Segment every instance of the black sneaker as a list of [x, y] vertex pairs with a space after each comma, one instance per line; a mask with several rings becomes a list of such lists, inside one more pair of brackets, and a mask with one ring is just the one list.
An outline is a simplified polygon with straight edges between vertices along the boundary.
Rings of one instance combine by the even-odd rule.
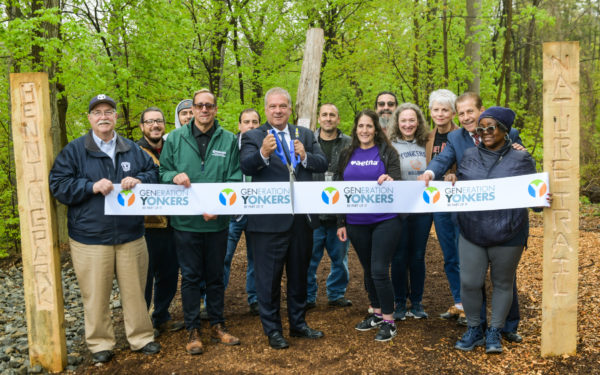
[[384, 321], [379, 325], [379, 330], [376, 336], [375, 335], [375, 340], [381, 342], [385, 342], [390, 340], [394, 337], [396, 336], [397, 332], [396, 325], [392, 323], [386, 322], [388, 321]]
[[328, 305], [332, 307], [347, 307], [352, 306], [352, 301], [349, 300], [343, 297], [340, 298], [335, 300], [332, 300], [328, 301]]
[[382, 317], [378, 317], [374, 314], [370, 314], [366, 316], [366, 317], [363, 321], [359, 322], [355, 327], [356, 330], [361, 331], [367, 331], [376, 328], [383, 323], [383, 319]]

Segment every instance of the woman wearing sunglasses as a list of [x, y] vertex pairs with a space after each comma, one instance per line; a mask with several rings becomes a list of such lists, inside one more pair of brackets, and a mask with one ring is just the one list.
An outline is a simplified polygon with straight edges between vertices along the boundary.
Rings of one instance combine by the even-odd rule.
[[[466, 351], [470, 350], [485, 343], [486, 353], [502, 353], [501, 331], [512, 302], [512, 292], [514, 276], [523, 250], [526, 245], [529, 225], [528, 220], [528, 212], [526, 208], [457, 213], [460, 231], [459, 248], [461, 295], [468, 326], [467, 331], [456, 344], [455, 348]], [[492, 179], [536, 173], [535, 162], [527, 151], [513, 149], [508, 134], [514, 122], [515, 114], [511, 109], [502, 107], [490, 107], [479, 116], [476, 132], [481, 138], [480, 146], [467, 149], [458, 168], [456, 177], [451, 181]], [[482, 291], [489, 263], [493, 290], [491, 323], [484, 334], [480, 319], [480, 311], [482, 303]]]

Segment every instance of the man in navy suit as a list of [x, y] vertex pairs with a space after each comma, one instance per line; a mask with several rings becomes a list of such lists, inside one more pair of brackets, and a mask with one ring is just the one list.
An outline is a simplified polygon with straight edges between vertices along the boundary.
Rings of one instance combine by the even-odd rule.
[[[461, 128], [451, 132], [448, 135], [448, 141], [443, 151], [430, 161], [424, 174], [429, 174], [430, 180], [443, 176], [455, 163], [458, 166], [466, 149], [477, 146], [480, 140], [475, 130], [479, 116], [485, 109], [482, 104], [482, 101], [478, 94], [471, 92], [466, 92], [457, 98], [455, 103]], [[515, 148], [524, 150], [518, 130], [512, 127], [509, 134]]]
[[[305, 308], [307, 292], [307, 271], [311, 256], [312, 246], [312, 230], [319, 226], [318, 215], [265, 215], [248, 215], [247, 238], [254, 250], [255, 280], [261, 321], [270, 346], [276, 349], [283, 349], [289, 346], [282, 334], [280, 311], [281, 278], [285, 265], [287, 278], [287, 302], [290, 331], [290, 336], [316, 339], [324, 336], [323, 332], [310, 328], [305, 322]], [[268, 121], [260, 127], [243, 134], [240, 158], [241, 167], [244, 174], [252, 177], [253, 182], [289, 181], [290, 175], [287, 164], [292, 163], [288, 153], [283, 160], [276, 152], [277, 140], [269, 131], [274, 128], [282, 146], [289, 149], [290, 141], [293, 141], [293, 156], [299, 157], [300, 161], [294, 169], [294, 176], [297, 181], [312, 181], [312, 172], [322, 173], [327, 170], [327, 160], [313, 134], [309, 129], [288, 124], [292, 109], [291, 95], [283, 88], [272, 88], [265, 94], [265, 114]]]
[[[485, 110], [479, 95], [473, 92], [466, 92], [457, 98], [455, 103], [461, 128], [449, 133], [448, 137], [448, 141], [443, 151], [439, 154], [428, 164], [427, 169], [419, 179], [427, 182], [445, 174], [454, 164], [458, 165], [461, 161], [465, 150], [471, 147], [478, 145], [480, 141], [479, 137], [475, 132], [480, 114]], [[516, 278], [513, 288], [513, 301], [502, 332], [503, 337], [507, 340], [513, 342], [521, 342], [522, 338], [517, 332], [517, 330], [520, 318], [516, 282]], [[509, 136], [515, 149], [524, 150], [518, 130], [513, 127], [510, 129]], [[481, 316], [482, 325], [487, 325], [486, 313], [485, 286], [484, 289], [484, 297]]]

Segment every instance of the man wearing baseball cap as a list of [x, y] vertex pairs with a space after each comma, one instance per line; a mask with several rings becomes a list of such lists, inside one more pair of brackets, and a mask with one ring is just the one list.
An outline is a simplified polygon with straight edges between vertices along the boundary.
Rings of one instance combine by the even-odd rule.
[[104, 214], [104, 199], [114, 188], [114, 183], [120, 183], [123, 194], [140, 183], [157, 183], [158, 171], [151, 158], [133, 142], [118, 135], [114, 129], [117, 120], [116, 103], [110, 96], [99, 94], [89, 102], [88, 115], [91, 129], [87, 134], [72, 141], [57, 156], [49, 176], [50, 190], [57, 200], [68, 206], [68, 230], [72, 261], [81, 291], [84, 309], [86, 343], [92, 354], [94, 362], [109, 362], [112, 358], [116, 340], [111, 322], [110, 299], [115, 271], [121, 295], [126, 336], [131, 349], [146, 354], [157, 354], [160, 350], [160, 344], [154, 342], [153, 328], [146, 307], [144, 292], [148, 267], [148, 255], [144, 234], [144, 216], [108, 216]]

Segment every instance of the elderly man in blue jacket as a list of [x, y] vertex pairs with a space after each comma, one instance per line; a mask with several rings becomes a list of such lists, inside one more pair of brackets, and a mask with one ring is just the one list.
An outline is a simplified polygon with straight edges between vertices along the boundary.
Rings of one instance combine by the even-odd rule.
[[[477, 146], [481, 140], [475, 131], [480, 114], [485, 110], [480, 96], [473, 92], [466, 92], [456, 99], [456, 107], [461, 128], [451, 132], [448, 136], [448, 142], [442, 152], [428, 164], [427, 169], [419, 179], [428, 182], [438, 177], [442, 176], [456, 164], [458, 166], [462, 159], [464, 152], [469, 148]], [[502, 332], [503, 337], [507, 340], [513, 342], [521, 342], [522, 338], [517, 332], [518, 326], [520, 319], [516, 281], [516, 279], [513, 288], [513, 301]], [[518, 130], [512, 127], [508, 135], [513, 143], [514, 148], [520, 150], [524, 149]], [[482, 325], [487, 325], [486, 320], [486, 311], [485, 288], [484, 289], [484, 297], [481, 315], [482, 321]], [[463, 313], [459, 320], [460, 324], [466, 325], [466, 319]], [[440, 316], [445, 319], [452, 318], [451, 313], [448, 312]]]
[[68, 206], [68, 227], [71, 256], [83, 299], [86, 343], [93, 356], [93, 362], [107, 362], [111, 360], [116, 342], [111, 320], [111, 313], [109, 303], [115, 271], [121, 295], [126, 336], [132, 350], [154, 355], [160, 351], [160, 344], [154, 342], [153, 328], [146, 307], [144, 292], [148, 267], [148, 254], [144, 234], [144, 216], [108, 216], [104, 214], [104, 199], [114, 188], [115, 183], [121, 183], [121, 194], [129, 197], [130, 189], [140, 183], [157, 183], [158, 171], [150, 157], [133, 142], [118, 135], [114, 129], [117, 119], [116, 102], [106, 95], [97, 95], [89, 102], [88, 116], [92, 128], [87, 134], [72, 141], [57, 156], [49, 176], [50, 190], [57, 200]]

